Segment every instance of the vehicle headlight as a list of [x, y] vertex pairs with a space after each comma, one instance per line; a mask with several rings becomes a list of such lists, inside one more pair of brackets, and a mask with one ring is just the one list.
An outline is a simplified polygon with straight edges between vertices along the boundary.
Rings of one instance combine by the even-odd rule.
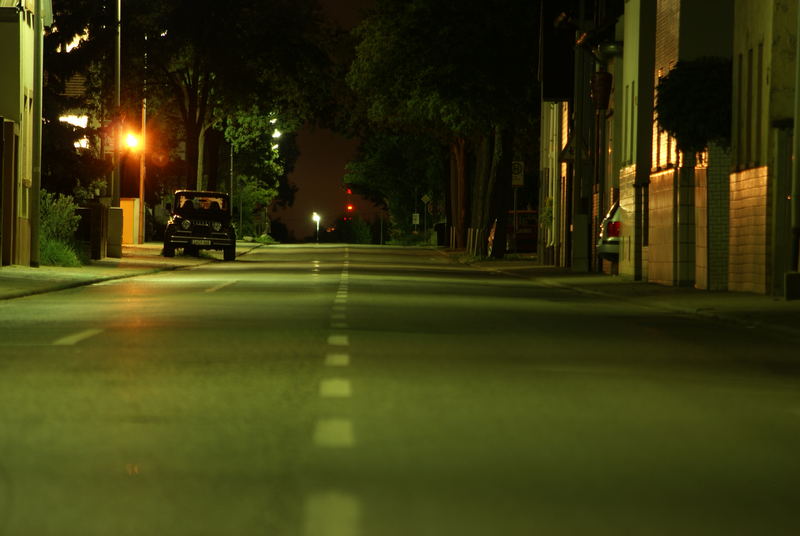
[[185, 219], [181, 221], [181, 225], [182, 229], [187, 230], [189, 230], [191, 226], [191, 221], [187, 219]]
[[212, 225], [213, 231], [218, 232], [221, 230], [222, 226], [221, 222], [213, 222]]

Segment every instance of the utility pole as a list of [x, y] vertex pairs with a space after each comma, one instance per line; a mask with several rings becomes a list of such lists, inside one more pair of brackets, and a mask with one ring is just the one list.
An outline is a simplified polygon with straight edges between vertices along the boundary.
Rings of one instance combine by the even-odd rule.
[[142, 101], [141, 120], [141, 140], [140, 161], [139, 184], [139, 244], [145, 243], [146, 227], [145, 190], [146, 168], [147, 140], [146, 128], [147, 106], [147, 36], [145, 33], [144, 39], [145, 43], [144, 62], [143, 95]]
[[30, 266], [39, 268], [40, 260], [40, 208], [42, 135], [43, 63], [43, 36], [45, 23], [44, 18], [42, 0], [35, 0], [34, 29], [34, 96], [33, 103], [34, 107], [32, 131], [33, 142], [32, 153], [32, 178], [30, 208]]
[[121, 21], [121, 0], [116, 1], [116, 34], [114, 59], [115, 63], [115, 96], [113, 170], [111, 185], [111, 206], [108, 211], [107, 228], [107, 256], [115, 258], [122, 258], [122, 234], [123, 218], [120, 206], [121, 158], [122, 127], [121, 122]]

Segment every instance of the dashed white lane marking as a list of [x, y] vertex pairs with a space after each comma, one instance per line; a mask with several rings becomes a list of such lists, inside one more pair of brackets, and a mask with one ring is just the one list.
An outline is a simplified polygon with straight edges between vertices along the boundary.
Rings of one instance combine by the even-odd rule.
[[234, 284], [237, 281], [233, 280], [235, 281], [228, 281], [212, 287], [205, 290], [204, 292], [208, 293], [212, 293]]
[[331, 323], [331, 328], [336, 329], [347, 329], [349, 325], [345, 322], [339, 321], [334, 321], [332, 322]]
[[336, 311], [331, 314], [331, 319], [337, 321], [341, 321], [346, 320], [347, 316], [343, 311]]
[[348, 398], [352, 396], [352, 387], [350, 381], [344, 378], [329, 378], [321, 381], [319, 387], [319, 396], [325, 398]]
[[361, 507], [359, 501], [351, 495], [334, 491], [312, 494], [306, 499], [304, 515], [305, 522], [303, 536], [358, 536], [361, 514]]
[[352, 422], [349, 419], [336, 418], [332, 419], [320, 419], [316, 424], [313, 437], [314, 444], [319, 447], [332, 448], [346, 448], [355, 446], [355, 440]]
[[51, 344], [57, 346], [67, 346], [74, 345], [79, 342], [94, 336], [102, 332], [102, 329], [89, 329], [67, 336], [58, 339]]
[[332, 346], [349, 346], [349, 335], [330, 335], [327, 340], [328, 344]]
[[349, 366], [350, 362], [350, 358], [349, 354], [343, 353], [331, 353], [326, 355], [325, 360], [325, 366], [334, 367], [345, 367]]

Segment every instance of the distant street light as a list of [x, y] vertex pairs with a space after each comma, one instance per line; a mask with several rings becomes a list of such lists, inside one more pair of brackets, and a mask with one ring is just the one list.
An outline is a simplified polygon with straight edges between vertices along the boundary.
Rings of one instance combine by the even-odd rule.
[[312, 220], [315, 222], [316, 226], [316, 241], [318, 244], [319, 240], [319, 226], [321, 218], [319, 214], [315, 211], [312, 215]]

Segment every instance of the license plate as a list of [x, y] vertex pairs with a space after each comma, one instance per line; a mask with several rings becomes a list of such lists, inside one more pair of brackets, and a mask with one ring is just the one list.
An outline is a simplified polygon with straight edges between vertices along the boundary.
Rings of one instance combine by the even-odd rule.
[[203, 239], [193, 239], [192, 242], [193, 245], [211, 245], [211, 240]]

